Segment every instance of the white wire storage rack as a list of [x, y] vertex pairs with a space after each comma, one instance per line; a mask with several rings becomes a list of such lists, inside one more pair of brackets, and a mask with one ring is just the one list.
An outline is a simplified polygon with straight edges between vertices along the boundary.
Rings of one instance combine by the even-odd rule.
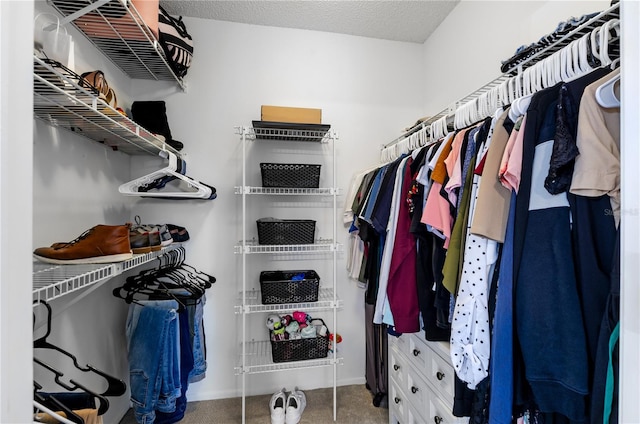
[[81, 135], [116, 150], [132, 155], [145, 154], [157, 155], [162, 151], [170, 151], [180, 158], [180, 153], [124, 115], [114, 109], [106, 103], [89, 87], [81, 85], [79, 78], [73, 72], [50, 61], [34, 56], [34, 113], [35, 117], [53, 126], [60, 127], [72, 132], [77, 135]]
[[57, 298], [104, 282], [126, 271], [150, 262], [166, 252], [171, 250], [179, 245], [165, 247], [159, 251], [135, 255], [130, 259], [122, 262], [102, 264], [70, 265], [58, 265], [40, 262], [33, 262], [33, 287], [32, 300], [35, 304], [41, 301], [50, 301]]
[[[234, 253], [242, 255], [242, 266], [241, 289], [238, 295], [237, 314], [241, 315], [242, 325], [240, 348], [241, 353], [235, 371], [242, 379], [242, 423], [246, 422], [245, 405], [247, 375], [250, 374], [322, 367], [333, 367], [333, 416], [335, 421], [337, 417], [336, 400], [337, 376], [337, 365], [342, 364], [342, 358], [337, 356], [335, 349], [324, 358], [285, 362], [274, 362], [270, 340], [247, 340], [247, 315], [258, 313], [285, 313], [297, 310], [314, 311], [327, 310], [333, 313], [333, 333], [337, 335], [337, 309], [342, 306], [342, 301], [338, 298], [336, 286], [337, 274], [337, 253], [343, 249], [337, 241], [337, 196], [336, 153], [335, 144], [338, 139], [337, 134], [327, 126], [314, 127], [310, 129], [294, 125], [258, 122], [254, 121], [252, 127], [235, 127], [242, 144], [242, 185], [235, 187], [235, 193], [242, 196], [242, 238], [234, 248]], [[247, 237], [247, 209], [248, 197], [253, 195], [286, 196], [322, 196], [331, 198], [332, 212], [332, 238], [316, 238], [314, 244], [265, 245]], [[285, 188], [257, 187], [247, 185], [247, 145], [254, 141], [266, 142], [275, 141], [310, 144], [309, 143], [331, 144], [332, 166], [332, 187], [324, 188]], [[330, 256], [332, 263], [332, 284], [320, 287], [317, 302], [308, 302], [277, 304], [261, 304], [261, 290], [248, 287], [247, 272], [247, 257], [253, 254], [268, 254], [287, 259], [319, 255]]]
[[183, 80], [174, 74], [168, 63], [161, 45], [147, 26], [131, 2], [127, 0], [47, 0], [64, 18], [59, 22], [63, 25], [70, 22], [93, 44], [107, 57], [126, 74], [132, 78], [171, 81], [175, 81], [184, 91], [185, 87]]

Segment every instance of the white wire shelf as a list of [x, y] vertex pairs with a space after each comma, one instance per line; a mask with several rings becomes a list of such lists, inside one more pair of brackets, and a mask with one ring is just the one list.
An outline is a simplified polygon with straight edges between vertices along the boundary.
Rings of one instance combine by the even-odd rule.
[[184, 83], [171, 69], [160, 44], [133, 6], [130, 1], [122, 0], [49, 0], [50, 4], [65, 18], [60, 23], [72, 22], [77, 29], [108, 58], [126, 74], [132, 78], [170, 81], [174, 81], [184, 90]]
[[32, 298], [33, 302], [49, 301], [96, 284], [104, 282], [128, 270], [152, 261], [166, 252], [180, 245], [177, 243], [159, 251], [135, 255], [130, 259], [122, 262], [103, 264], [69, 265], [59, 265], [33, 261], [33, 287]]
[[591, 32], [611, 19], [619, 19], [620, 15], [620, 3], [616, 2], [606, 9], [597, 14], [590, 19], [574, 28], [547, 45], [540, 47], [533, 51], [530, 55], [519, 60], [513, 60], [511, 65], [505, 70], [504, 74], [514, 75], [521, 71], [550, 56], [554, 53], [567, 46], [573, 41]]
[[[236, 313], [238, 314], [243, 312], [250, 313], [271, 312], [276, 313], [291, 312], [296, 310], [315, 311], [332, 309], [334, 306], [340, 308], [343, 304], [342, 300], [337, 298], [334, 302], [334, 292], [332, 288], [323, 288], [321, 287], [318, 292], [318, 301], [314, 302], [303, 302], [280, 304], [261, 304], [261, 291], [256, 289], [244, 292], [244, 306], [240, 304], [236, 306]], [[240, 292], [238, 296], [239, 303], [242, 303], [243, 292]]]
[[342, 246], [339, 244], [334, 244], [332, 239], [319, 239], [313, 244], [278, 245], [261, 245], [255, 240], [245, 241], [244, 250], [242, 244], [234, 246], [234, 253], [239, 254], [244, 253], [248, 254], [267, 253], [315, 253], [332, 252], [335, 250], [340, 251]]
[[337, 188], [275, 188], [269, 187], [235, 186], [235, 194], [260, 195], [297, 195], [326, 196], [336, 194], [340, 194], [340, 190]]
[[242, 365], [242, 358], [240, 358], [240, 363], [235, 367], [236, 375], [244, 373], [252, 374], [278, 371], [285, 370], [304, 369], [328, 366], [335, 364], [342, 364], [343, 358], [339, 357], [334, 358], [330, 351], [326, 358], [298, 361], [273, 363], [271, 345], [269, 341], [250, 341], [245, 344], [246, 351], [244, 369]]
[[180, 158], [180, 153], [140, 126], [108, 105], [87, 88], [81, 87], [78, 80], [74, 80], [74, 76], [65, 69], [53, 66], [34, 55], [34, 113], [36, 117], [53, 126], [60, 127], [72, 132], [103, 144], [115, 150], [130, 154], [146, 154], [157, 155], [161, 151], [170, 151]]
[[[275, 124], [282, 124], [282, 127], [275, 126], [265, 127], [236, 127], [237, 134], [245, 134], [248, 140], [265, 141], [281, 141], [300, 142], [323, 143], [327, 143], [331, 140], [336, 141], [338, 138], [334, 130], [327, 129], [313, 129], [316, 125], [312, 125], [307, 129], [286, 128], [287, 123], [272, 123]], [[291, 124], [293, 127], [297, 124]], [[301, 127], [305, 124], [299, 124]]]

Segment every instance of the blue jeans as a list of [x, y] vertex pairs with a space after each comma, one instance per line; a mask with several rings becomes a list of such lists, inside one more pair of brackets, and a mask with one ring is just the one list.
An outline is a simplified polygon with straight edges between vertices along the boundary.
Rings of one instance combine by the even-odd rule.
[[172, 424], [181, 421], [184, 417], [187, 405], [187, 399], [186, 394], [189, 384], [188, 377], [193, 368], [194, 363], [193, 358], [192, 345], [190, 333], [190, 325], [191, 327], [188, 310], [184, 309], [178, 312], [179, 316], [180, 336], [180, 375], [181, 391], [180, 395], [175, 402], [175, 410], [167, 413], [159, 410], [156, 414], [155, 424]]
[[192, 383], [200, 381], [204, 379], [207, 367], [206, 358], [206, 350], [203, 320], [203, 309], [206, 302], [204, 294], [195, 306], [195, 312], [193, 322], [193, 341], [192, 345], [194, 366], [189, 375], [188, 383]]
[[178, 302], [171, 300], [165, 301], [140, 301], [141, 305], [131, 304], [126, 326], [128, 341], [131, 400], [137, 422], [143, 424], [150, 424], [154, 422], [156, 410], [170, 412], [175, 409], [175, 400], [180, 394], [179, 343], [177, 339], [179, 335], [177, 315]]

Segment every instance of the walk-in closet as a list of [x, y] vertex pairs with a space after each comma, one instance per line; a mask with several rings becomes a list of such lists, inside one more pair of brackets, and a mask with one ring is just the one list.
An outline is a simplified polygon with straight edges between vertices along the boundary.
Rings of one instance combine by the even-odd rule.
[[0, 2], [0, 423], [362, 423], [639, 423], [640, 291], [634, 277], [640, 273], [640, 195], [637, 190], [640, 126], [640, 4], [636, 1], [308, 1], [27, 0]]

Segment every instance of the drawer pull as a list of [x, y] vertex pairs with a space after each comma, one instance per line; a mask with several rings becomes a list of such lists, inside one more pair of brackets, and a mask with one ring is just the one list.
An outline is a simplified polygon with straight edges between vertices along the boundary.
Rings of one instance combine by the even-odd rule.
[[436, 415], [434, 418], [434, 423], [437, 424], [441, 424], [443, 422], [443, 418], [439, 416]]
[[401, 399], [397, 397], [395, 397], [394, 400], [395, 403], [397, 404], [401, 402]]
[[443, 380], [445, 376], [445, 374], [439, 371], [436, 374], [437, 379], [439, 380]]
[[417, 357], [421, 352], [419, 351], [421, 350], [415, 349], [413, 351], [413, 355]]
[[393, 367], [394, 370], [397, 371], [400, 369], [400, 366], [396, 364], [394, 364]]
[[412, 393], [414, 393], [414, 394], [419, 391], [419, 388], [418, 388], [414, 386], [412, 386], [411, 389]]

